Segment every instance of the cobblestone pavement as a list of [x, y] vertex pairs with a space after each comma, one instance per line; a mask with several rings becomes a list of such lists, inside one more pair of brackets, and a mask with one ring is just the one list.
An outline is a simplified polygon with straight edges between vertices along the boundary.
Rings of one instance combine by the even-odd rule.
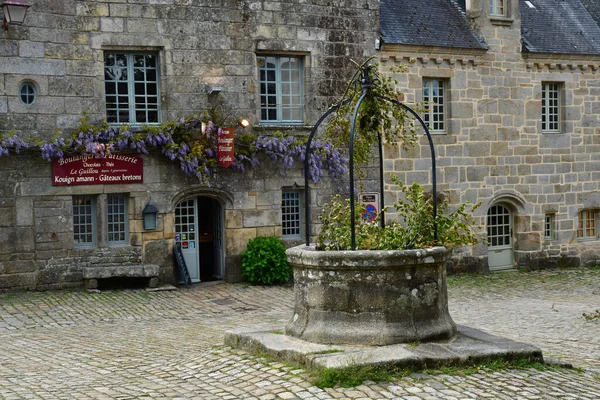
[[600, 319], [588, 321], [582, 315], [600, 308], [600, 269], [575, 271], [495, 274], [487, 277], [451, 277], [449, 284], [451, 314], [456, 322], [510, 338], [532, 343], [542, 348], [546, 356], [571, 362], [584, 370], [511, 370], [481, 372], [471, 375], [418, 374], [390, 382], [367, 382], [355, 388], [318, 389], [309, 383], [304, 371], [248, 355], [223, 345], [223, 330], [237, 327], [270, 328], [283, 325], [291, 315], [293, 300], [292, 289], [283, 287], [267, 288], [225, 284], [202, 285], [173, 292], [150, 293], [140, 290], [106, 291], [95, 294], [80, 292], [11, 293], [0, 294], [0, 399], [309, 399], [550, 399], [600, 399]]

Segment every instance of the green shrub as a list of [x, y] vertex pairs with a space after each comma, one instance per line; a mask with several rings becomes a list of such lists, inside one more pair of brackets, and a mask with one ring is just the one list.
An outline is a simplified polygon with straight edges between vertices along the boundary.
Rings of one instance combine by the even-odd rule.
[[265, 237], [260, 236], [250, 240], [246, 251], [242, 253], [242, 274], [247, 278], [250, 283], [258, 284], [271, 285], [278, 282], [287, 282], [291, 276], [291, 269], [288, 264], [285, 252], [286, 248], [280, 240], [274, 236]]

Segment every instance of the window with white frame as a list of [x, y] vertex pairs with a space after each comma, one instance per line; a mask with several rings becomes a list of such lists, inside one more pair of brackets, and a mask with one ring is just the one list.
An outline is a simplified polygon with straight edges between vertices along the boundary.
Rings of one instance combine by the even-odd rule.
[[506, 17], [507, 15], [507, 6], [508, 0], [490, 0], [490, 14], [491, 16], [495, 16]]
[[303, 59], [300, 57], [284, 56], [257, 56], [259, 76], [260, 92], [260, 123], [286, 123], [297, 124], [302, 123], [304, 118], [303, 111]]
[[282, 220], [282, 237], [290, 239], [295, 238], [300, 238], [302, 235], [303, 225], [302, 220], [303, 198], [303, 192], [299, 190], [283, 190], [282, 193], [281, 212]]
[[597, 239], [596, 220], [596, 210], [584, 210], [578, 213], [579, 218], [578, 223], [577, 235], [578, 239], [582, 240]]
[[160, 104], [158, 58], [156, 54], [148, 53], [128, 53], [106, 52], [104, 58], [105, 95], [106, 104], [107, 122], [112, 123], [141, 124], [160, 123]]
[[110, 244], [126, 244], [128, 239], [128, 209], [127, 204], [128, 200], [127, 196], [120, 194], [111, 194], [107, 196], [107, 201], [106, 205], [107, 209], [106, 213], [107, 223], [107, 242]]
[[560, 84], [556, 83], [542, 82], [542, 133], [561, 133], [560, 124], [561, 103], [560, 100]]
[[554, 238], [554, 222], [555, 218], [554, 214], [545, 214], [544, 227], [544, 239], [547, 240], [553, 240]]
[[443, 133], [446, 129], [446, 90], [447, 82], [442, 79], [437, 79], [425, 78], [423, 81], [423, 101], [425, 104], [426, 110], [424, 116], [424, 122], [428, 125], [429, 129], [432, 133]]
[[96, 221], [95, 198], [90, 196], [74, 196], [72, 200], [73, 228], [73, 233], [74, 247], [79, 248], [92, 247], [96, 245]]

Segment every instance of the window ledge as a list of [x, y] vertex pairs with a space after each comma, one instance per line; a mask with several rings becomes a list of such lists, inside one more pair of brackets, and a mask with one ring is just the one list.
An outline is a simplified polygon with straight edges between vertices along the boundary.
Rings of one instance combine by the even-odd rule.
[[130, 131], [135, 132], [139, 132], [143, 130], [145, 126], [160, 126], [161, 122], [156, 122], [158, 123], [137, 123], [133, 124], [121, 123], [108, 123], [109, 127], [114, 128], [119, 128], [124, 126], [128, 126]]
[[596, 237], [591, 237], [587, 238], [579, 238], [577, 239], [579, 243], [594, 242], [598, 240], [598, 238]]
[[490, 20], [493, 25], [504, 26], [510, 26], [514, 23], [514, 18], [505, 17], [499, 16], [490, 16]]
[[281, 130], [290, 130], [294, 129], [303, 130], [312, 130], [313, 125], [300, 124], [288, 124], [283, 123], [279, 124], [261, 124], [255, 125], [255, 129], [270, 130], [270, 131]]

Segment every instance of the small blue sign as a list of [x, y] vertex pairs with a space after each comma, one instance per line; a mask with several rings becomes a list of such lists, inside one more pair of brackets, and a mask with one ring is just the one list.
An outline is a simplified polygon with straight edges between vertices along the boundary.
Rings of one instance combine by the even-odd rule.
[[181, 235], [180, 233], [176, 233], [175, 238], [176, 242], [182, 241], [181, 240]]

